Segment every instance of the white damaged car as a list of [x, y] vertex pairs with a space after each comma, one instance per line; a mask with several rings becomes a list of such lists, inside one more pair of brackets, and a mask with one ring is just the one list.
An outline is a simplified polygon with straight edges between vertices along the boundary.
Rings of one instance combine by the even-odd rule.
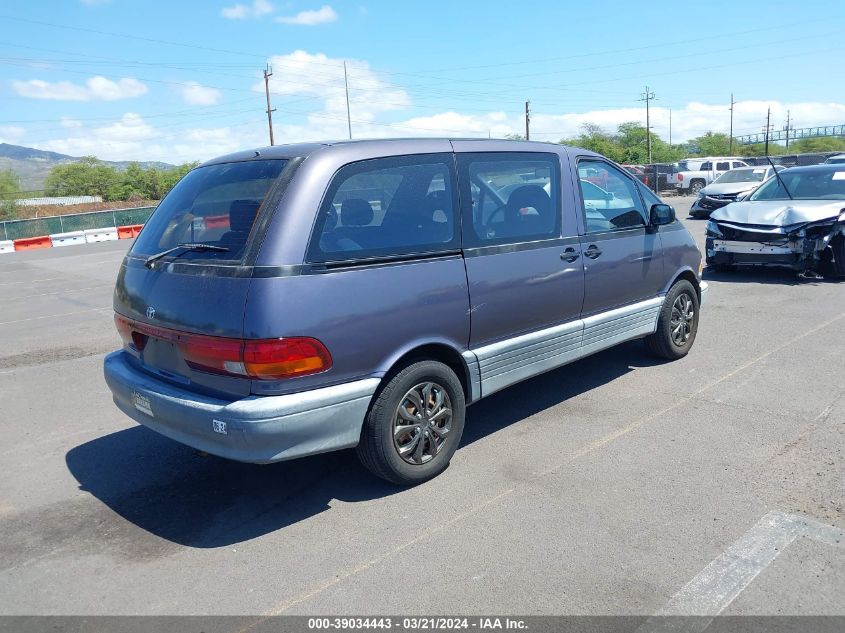
[[789, 267], [808, 277], [827, 276], [845, 276], [845, 165], [824, 164], [791, 168], [777, 173], [743, 201], [731, 203], [713, 212], [706, 228], [706, 263], [718, 270], [728, 270], [737, 265], [776, 265]]

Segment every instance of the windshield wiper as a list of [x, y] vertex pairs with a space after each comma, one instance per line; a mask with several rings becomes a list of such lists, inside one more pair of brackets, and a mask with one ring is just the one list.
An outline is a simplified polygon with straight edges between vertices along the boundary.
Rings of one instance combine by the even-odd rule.
[[765, 156], [770, 164], [771, 165], [777, 179], [784, 190], [787, 194], [790, 200], [795, 200], [783, 180], [780, 176], [778, 170], [776, 169], [774, 164], [769, 156]]
[[180, 244], [150, 256], [145, 261], [145, 266], [150, 268], [154, 262], [172, 253], [180, 251], [186, 252], [189, 251], [197, 251], [201, 252], [205, 251], [224, 252], [229, 252], [229, 248], [203, 243], [180, 243]]

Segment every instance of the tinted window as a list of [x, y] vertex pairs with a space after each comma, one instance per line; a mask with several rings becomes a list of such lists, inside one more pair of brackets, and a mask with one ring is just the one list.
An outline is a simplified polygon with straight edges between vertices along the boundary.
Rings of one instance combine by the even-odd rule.
[[708, 161], [709, 162], [703, 162], [699, 168], [699, 170], [704, 171], [708, 171], [712, 169], [712, 163]]
[[716, 170], [722, 171], [726, 171], [730, 169], [729, 162], [718, 162], [716, 166]]
[[588, 159], [578, 161], [579, 184], [582, 196], [586, 230], [590, 233], [618, 230], [646, 225], [646, 215], [636, 184], [615, 167], [602, 161]]
[[744, 163], [740, 162], [737, 161], [732, 163], [733, 168], [745, 167]]
[[459, 234], [455, 220], [455, 196], [450, 155], [430, 155], [382, 158], [350, 164], [340, 170], [331, 184], [317, 220], [315, 234], [310, 250], [310, 261], [334, 261], [441, 251], [459, 247]]
[[559, 188], [559, 164], [557, 155], [540, 153], [485, 153], [460, 155], [465, 243], [479, 245], [511, 243], [559, 237], [561, 222]]
[[164, 198], [149, 220], [132, 248], [132, 255], [148, 256], [187, 242], [211, 244], [227, 248], [227, 251], [187, 251], [179, 254], [181, 259], [224, 260], [242, 260], [256, 218], [268, 192], [288, 162], [284, 160], [265, 160], [211, 165], [198, 168], [188, 173]]

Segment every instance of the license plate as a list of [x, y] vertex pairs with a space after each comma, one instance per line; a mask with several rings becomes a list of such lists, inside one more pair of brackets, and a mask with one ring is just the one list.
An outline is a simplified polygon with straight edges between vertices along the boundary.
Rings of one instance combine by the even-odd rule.
[[135, 407], [140, 411], [150, 416], [150, 417], [154, 417], [149, 398], [137, 392], [132, 392], [132, 401]]
[[227, 434], [227, 423], [224, 421], [213, 419], [213, 431], [217, 433], [223, 434]]

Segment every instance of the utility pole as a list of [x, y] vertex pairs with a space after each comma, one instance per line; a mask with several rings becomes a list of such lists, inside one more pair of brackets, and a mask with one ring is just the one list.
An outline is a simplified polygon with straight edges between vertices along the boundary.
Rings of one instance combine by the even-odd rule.
[[274, 144], [274, 136], [272, 118], [272, 112], [276, 111], [273, 107], [271, 109], [269, 87], [269, 77], [272, 76], [272, 69], [268, 62], [264, 70], [265, 89], [268, 121], [270, 144], [272, 147]]
[[788, 150], [789, 144], [789, 135], [791, 127], [790, 126], [790, 112], [788, 109], [787, 113], [787, 117], [786, 124], [784, 129], [786, 133], [786, 147]]
[[641, 101], [645, 101], [646, 105], [646, 120], [647, 144], [648, 162], [652, 163], [652, 151], [650, 133], [650, 111], [649, 106], [650, 100], [655, 100], [655, 94], [649, 91], [649, 87], [645, 86], [645, 91], [642, 95]]
[[352, 139], [351, 117], [350, 113], [349, 90], [348, 86], [348, 82], [347, 67], [345, 59], [343, 63], [344, 73], [344, 77], [346, 97], [346, 105], [347, 113], [348, 131], [349, 139]]
[[525, 101], [525, 137], [526, 141], [530, 140], [530, 101]]
[[672, 145], [672, 111], [670, 107], [669, 112], [669, 142], [670, 148]]
[[730, 117], [729, 150], [729, 154], [732, 154], [733, 138], [732, 130], [733, 126], [734, 105], [735, 103], [733, 93], [731, 93]]
[[765, 130], [765, 156], [768, 156], [769, 152], [768, 150], [769, 146], [769, 139], [771, 127], [770, 122], [770, 106], [767, 110], [767, 120]]

